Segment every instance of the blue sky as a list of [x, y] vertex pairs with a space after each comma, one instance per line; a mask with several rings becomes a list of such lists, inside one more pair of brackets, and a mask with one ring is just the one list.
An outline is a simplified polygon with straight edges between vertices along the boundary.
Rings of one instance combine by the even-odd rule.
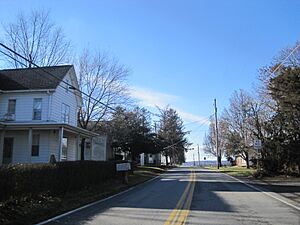
[[[79, 53], [84, 47], [108, 51], [131, 69], [131, 73], [128, 81], [132, 90], [132, 94], [140, 103], [155, 112], [154, 104], [162, 107], [168, 104], [177, 110], [185, 122], [190, 124], [186, 128], [192, 132], [189, 137], [191, 142], [202, 145], [203, 137], [208, 125], [201, 125], [203, 120], [213, 113], [213, 99], [216, 97], [220, 111], [227, 106], [231, 95], [234, 90], [245, 89], [250, 91], [257, 81], [258, 69], [271, 62], [274, 56], [283, 48], [294, 45], [295, 41], [300, 39], [300, 1], [294, 0], [253, 0], [249, 1], [235, 0], [180, 0], [133, 0], [63, 1], [55, 0], [49, 1], [37, 0], [33, 1], [4, 0], [0, 2], [0, 22], [4, 23], [13, 20], [19, 11], [29, 11], [33, 9], [43, 9], [50, 10], [52, 20], [63, 27], [67, 37], [71, 39], [75, 53]], [[192, 151], [187, 155], [188, 160], [192, 160]], [[2, 28], [0, 28], [0, 35], [4, 34]], [[197, 120], [202, 121], [198, 123], [190, 123]]]

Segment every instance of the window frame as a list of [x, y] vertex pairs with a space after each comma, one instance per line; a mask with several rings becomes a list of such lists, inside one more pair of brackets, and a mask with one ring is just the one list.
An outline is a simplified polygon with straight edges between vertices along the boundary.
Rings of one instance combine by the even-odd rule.
[[[15, 115], [16, 113], [16, 99], [8, 99], [8, 103], [7, 112], [8, 115]], [[9, 103], [14, 102], [13, 107], [14, 110], [10, 110], [12, 109], [11, 106], [13, 106]]]
[[[42, 120], [42, 100], [44, 99], [40, 98], [34, 98], [33, 101], [33, 114], [32, 119], [35, 120]], [[36, 108], [35, 107], [37, 102], [40, 102], [40, 109]]]

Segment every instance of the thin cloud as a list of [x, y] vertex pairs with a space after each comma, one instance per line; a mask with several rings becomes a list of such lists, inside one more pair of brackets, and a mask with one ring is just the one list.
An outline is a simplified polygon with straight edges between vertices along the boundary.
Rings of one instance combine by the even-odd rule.
[[177, 110], [177, 111], [182, 118], [186, 121], [192, 122], [194, 121], [204, 125], [208, 125], [210, 124], [209, 119], [210, 118], [207, 118], [193, 114], [179, 110]]
[[[132, 87], [131, 90], [131, 96], [137, 100], [142, 106], [154, 108], [156, 109], [156, 107], [163, 108], [169, 105], [175, 105], [176, 102], [181, 99], [181, 97], [174, 95], [164, 93], [138, 87]], [[177, 108], [172, 106], [178, 113], [184, 121], [189, 122], [197, 122], [204, 125], [209, 125], [209, 119], [201, 116], [186, 112]]]
[[172, 103], [176, 102], [179, 98], [178, 96], [167, 94], [150, 90], [137, 87], [132, 87], [131, 90], [131, 96], [138, 100], [141, 105], [149, 107], [154, 107], [158, 106], [158, 107], [162, 108]]

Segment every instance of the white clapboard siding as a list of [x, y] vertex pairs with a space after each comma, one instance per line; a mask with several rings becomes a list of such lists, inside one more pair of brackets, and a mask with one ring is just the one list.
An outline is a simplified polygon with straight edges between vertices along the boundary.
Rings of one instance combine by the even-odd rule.
[[25, 92], [23, 93], [5, 93], [0, 95], [0, 118], [1, 118], [7, 113], [8, 107], [8, 103], [9, 99], [16, 99], [16, 107], [15, 120], [18, 121], [32, 121], [33, 117], [33, 104], [34, 98], [42, 98], [42, 120], [46, 121], [48, 118], [49, 102], [50, 95], [49, 95], [45, 92], [31, 92], [29, 93]]
[[33, 130], [33, 134], [38, 134], [40, 135], [39, 150], [39, 156], [31, 156], [31, 163], [45, 163], [49, 162], [50, 158], [50, 153], [49, 155], [50, 149], [50, 144], [49, 146], [50, 140], [50, 132], [52, 131], [37, 131]]
[[56, 160], [58, 161], [59, 159], [59, 135], [58, 137], [59, 133], [58, 130], [54, 130], [50, 131], [50, 133], [49, 137], [50, 137], [49, 143], [50, 149], [50, 155], [54, 155]]
[[[52, 99], [51, 116], [51, 120], [58, 122], [63, 122], [63, 116], [62, 111], [63, 103], [69, 106], [70, 106], [69, 124], [75, 126], [77, 126], [77, 112], [78, 106], [75, 94], [74, 95], [74, 90], [69, 89], [66, 84], [65, 84], [61, 82], [61, 83], [57, 88], [53, 94]], [[69, 82], [71, 82], [71, 77], [69, 73], [65, 76], [64, 81]]]
[[68, 138], [68, 144], [67, 159], [69, 161], [73, 161], [77, 160], [77, 154], [76, 143], [77, 141], [75, 137], [73, 136], [67, 136]]
[[[67, 160], [70, 161], [78, 160], [76, 145], [77, 141], [76, 136], [72, 135], [69, 133], [65, 132], [64, 135], [64, 137], [68, 138], [68, 147], [67, 156]], [[53, 154], [58, 162], [59, 160], [59, 149], [58, 130], [54, 131], [51, 131], [50, 134], [49, 147], [50, 145], [50, 155]]]
[[14, 138], [13, 144], [12, 163], [45, 163], [49, 161], [49, 131], [43, 131], [33, 130], [33, 134], [40, 134], [39, 156], [31, 156], [31, 147], [29, 150], [28, 145], [28, 135], [29, 131], [6, 131], [5, 133], [5, 137], [10, 137]]
[[6, 131], [4, 137], [8, 137], [13, 138], [13, 146], [12, 159], [12, 163], [27, 163], [29, 162], [28, 143], [28, 132], [24, 131]]

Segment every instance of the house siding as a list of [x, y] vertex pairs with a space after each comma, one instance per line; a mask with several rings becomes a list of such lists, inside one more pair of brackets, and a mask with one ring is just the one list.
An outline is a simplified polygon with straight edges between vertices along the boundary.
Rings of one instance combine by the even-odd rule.
[[[64, 137], [68, 138], [68, 144], [67, 157], [67, 161], [71, 161], [78, 160], [77, 147], [76, 149], [77, 137], [67, 132], [64, 132]], [[59, 160], [59, 134], [58, 130], [52, 130], [54, 131], [50, 132], [49, 141], [50, 151], [50, 155], [54, 155], [57, 161]]]
[[65, 136], [68, 137], [68, 144], [67, 159], [69, 161], [73, 161], [77, 160], [77, 155], [76, 142], [76, 138], [72, 136]]
[[31, 163], [38, 163], [49, 162], [50, 158], [49, 151], [50, 153], [50, 144], [49, 146], [50, 138], [50, 132], [49, 130], [47, 131], [33, 131], [33, 134], [38, 134], [40, 135], [39, 152], [39, 156], [31, 156]]
[[50, 151], [50, 155], [54, 155], [56, 160], [58, 161], [59, 159], [59, 139], [58, 132], [59, 134], [58, 130], [52, 130], [51, 132], [50, 130], [49, 141]]
[[15, 121], [32, 121], [33, 117], [33, 104], [34, 98], [42, 98], [42, 116], [41, 120], [44, 121], [48, 120], [49, 99], [49, 95], [45, 92], [34, 92], [28, 93], [24, 92], [22, 93], [8, 93], [0, 94], [0, 118], [4, 118], [3, 117], [7, 112], [9, 99], [16, 99], [16, 106]]
[[13, 146], [12, 159], [12, 163], [26, 163], [29, 161], [28, 142], [28, 132], [24, 131], [6, 131], [4, 137], [9, 137], [13, 138]]
[[38, 134], [40, 135], [39, 148], [39, 155], [37, 156], [31, 156], [31, 149], [32, 148], [28, 149], [28, 138], [29, 130], [27, 131], [6, 131], [5, 133], [5, 137], [10, 137], [14, 138], [13, 145], [12, 163], [37, 163], [48, 162], [49, 160], [49, 131], [37, 131], [33, 130], [33, 134]]
[[[75, 126], [77, 126], [77, 113], [78, 109], [76, 97], [73, 90], [70, 89], [66, 91], [67, 87], [67, 85], [62, 82], [61, 82], [59, 86], [56, 89], [52, 96], [52, 101], [51, 114], [50, 119], [56, 122], [63, 122], [62, 111], [62, 105], [65, 104], [69, 106], [70, 106], [69, 124]], [[64, 81], [70, 83], [71, 81], [71, 77], [70, 73], [69, 73], [65, 76]]]

